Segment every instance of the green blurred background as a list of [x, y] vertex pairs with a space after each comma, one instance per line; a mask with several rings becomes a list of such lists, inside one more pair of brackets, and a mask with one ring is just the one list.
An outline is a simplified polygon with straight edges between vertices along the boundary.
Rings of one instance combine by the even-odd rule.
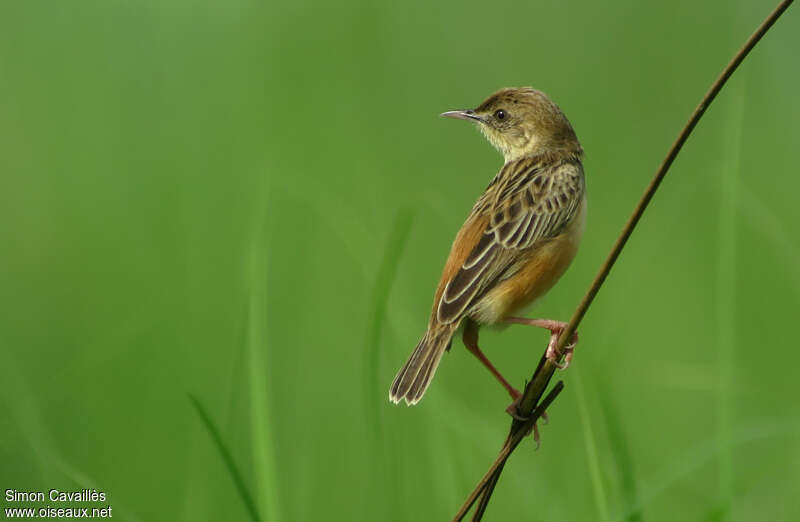
[[[395, 407], [386, 400], [389, 383], [423, 332], [433, 291], [452, 238], [475, 200], [501, 164], [501, 158], [468, 124], [437, 118], [445, 110], [474, 106], [500, 86], [532, 85], [550, 94], [571, 119], [585, 149], [590, 214], [582, 248], [571, 269], [533, 315], [568, 319], [673, 138], [716, 75], [773, 6], [768, 2], [440, 2], [94, 1], [0, 3], [0, 489], [95, 488], [107, 492], [117, 520], [249, 520], [248, 512], [209, 433], [188, 398], [195, 396], [215, 422], [265, 520], [448, 520], [493, 459], [508, 429], [507, 395], [457, 341], [423, 402], [416, 408]], [[795, 7], [768, 34], [699, 125], [580, 328], [581, 341], [562, 396], [552, 405], [540, 452], [527, 442], [510, 460], [488, 512], [487, 520], [800, 520], [800, 414], [796, 328], [800, 295], [798, 175], [800, 18]], [[518, 327], [482, 334], [484, 350], [520, 387], [545, 347], [546, 332]]]

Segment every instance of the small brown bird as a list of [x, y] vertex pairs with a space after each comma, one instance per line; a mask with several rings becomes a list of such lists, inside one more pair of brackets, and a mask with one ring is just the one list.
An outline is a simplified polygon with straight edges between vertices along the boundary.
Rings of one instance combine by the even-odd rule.
[[[466, 346], [497, 378], [515, 401], [521, 395], [495, 368], [478, 347], [478, 326], [502, 323], [524, 324], [546, 328], [552, 332], [546, 356], [556, 362], [555, 342], [566, 324], [559, 321], [521, 318], [511, 316], [544, 295], [555, 284], [574, 258], [584, 229], [586, 206], [585, 183], [582, 162], [583, 150], [570, 123], [560, 109], [542, 92], [529, 88], [507, 88], [494, 93], [475, 109], [444, 112], [442, 116], [473, 121], [505, 158], [505, 163], [477, 202], [455, 238], [436, 292], [426, 333], [395, 378], [390, 390], [390, 400], [397, 403], [404, 399], [411, 406], [422, 398], [434, 375], [444, 352], [449, 349], [456, 330], [464, 323], [463, 340]], [[573, 336], [564, 363], [568, 363], [578, 336]]]

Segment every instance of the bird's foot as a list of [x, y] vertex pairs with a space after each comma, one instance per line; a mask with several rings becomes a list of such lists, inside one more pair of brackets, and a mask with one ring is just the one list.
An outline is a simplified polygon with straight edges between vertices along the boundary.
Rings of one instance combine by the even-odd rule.
[[564, 348], [564, 363], [562, 364], [558, 355], [555, 349], [557, 345], [560, 335], [567, 326], [567, 323], [555, 320], [541, 319], [534, 319], [515, 317], [509, 317], [504, 321], [513, 324], [523, 324], [543, 328], [549, 330], [551, 334], [545, 356], [549, 360], [556, 366], [561, 369], [566, 369], [570, 364], [573, 357], [574, 349], [578, 342], [578, 332], [573, 332], [570, 342]]
[[555, 348], [556, 348], [560, 335], [563, 330], [563, 328], [556, 331], [552, 331], [546, 352], [546, 358], [552, 362], [557, 367], [562, 370], [566, 369], [570, 366], [573, 356], [575, 348], [578, 342], [578, 336], [577, 332], [574, 332], [568, 344], [564, 347], [563, 352], [564, 362], [560, 363], [560, 358], [557, 353]]
[[[529, 418], [519, 414], [518, 407], [521, 398], [521, 394], [506, 408], [506, 412], [515, 419], [521, 422], [526, 422]], [[540, 448], [540, 434], [538, 428], [538, 421], [533, 424], [531, 428], [525, 436], [529, 435], [533, 432], [533, 437], [536, 444], [536, 449]], [[543, 424], [547, 424], [549, 422], [549, 418], [546, 412], [543, 412], [540, 418]]]

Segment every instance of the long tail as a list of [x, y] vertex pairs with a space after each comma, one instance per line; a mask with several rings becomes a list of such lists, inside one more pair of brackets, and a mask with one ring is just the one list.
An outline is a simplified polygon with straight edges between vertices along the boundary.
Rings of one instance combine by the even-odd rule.
[[420, 401], [429, 385], [435, 373], [443, 354], [450, 346], [455, 329], [450, 325], [433, 329], [429, 328], [412, 354], [396, 376], [390, 390], [390, 401], [397, 403], [404, 399], [408, 405], [413, 405]]

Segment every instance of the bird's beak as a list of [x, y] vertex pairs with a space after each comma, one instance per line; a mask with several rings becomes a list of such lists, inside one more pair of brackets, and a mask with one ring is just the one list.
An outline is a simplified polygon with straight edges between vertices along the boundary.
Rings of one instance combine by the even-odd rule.
[[453, 118], [465, 120], [473, 120], [484, 123], [484, 119], [479, 116], [472, 110], [457, 110], [455, 111], [450, 111], [442, 113], [440, 116]]

